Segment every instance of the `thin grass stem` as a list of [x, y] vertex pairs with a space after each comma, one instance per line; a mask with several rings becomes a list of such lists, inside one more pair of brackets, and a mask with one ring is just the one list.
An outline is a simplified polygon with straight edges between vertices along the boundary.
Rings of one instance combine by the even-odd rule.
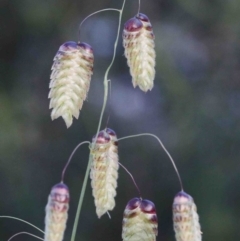
[[79, 147], [84, 144], [88, 144], [86, 143], [90, 144], [90, 143], [89, 141], [86, 141], [79, 143], [72, 152], [64, 168], [62, 172], [61, 180], [62, 184], [64, 182], [64, 178], [66, 170], [69, 165], [71, 161], [73, 156]]
[[149, 133], [144, 133], [140, 134], [132, 135], [120, 138], [118, 138], [118, 141], [126, 139], [138, 137], [143, 136], [151, 136], [158, 140], [158, 141], [165, 152], [168, 156], [174, 168], [178, 178], [182, 192], [183, 190], [183, 186], [181, 178], [175, 163], [172, 157], [160, 139], [160, 137], [159, 139], [156, 135]]
[[97, 130], [97, 134], [96, 137], [98, 135], [102, 122], [104, 112], [106, 107], [108, 96], [108, 75], [111, 68], [115, 60], [117, 47], [119, 37], [120, 33], [121, 23], [122, 19], [122, 15], [126, 0], [124, 0], [123, 3], [121, 10], [119, 10], [119, 21], [118, 25], [117, 36], [114, 45], [114, 50], [112, 60], [105, 73], [104, 78], [104, 97], [103, 104], [99, 120], [99, 122]]
[[28, 224], [28, 225], [33, 227], [44, 234], [44, 231], [39, 228], [38, 227], [34, 225], [29, 222], [26, 221], [22, 219], [11, 216], [0, 216], [0, 218], [5, 218], [17, 220], [22, 222]]
[[9, 238], [8, 241], [10, 241], [15, 237], [19, 235], [26, 234], [30, 236], [34, 237], [41, 240], [45, 240], [44, 239], [37, 236], [33, 234], [26, 232], [21, 232], [17, 233]]
[[139, 0], [138, 13], [139, 14], [140, 13], [141, 1], [142, 0]]
[[86, 188], [88, 179], [91, 166], [91, 156], [90, 154], [88, 164], [85, 175], [83, 185], [81, 191], [78, 205], [77, 210], [75, 217], [74, 225], [73, 228], [71, 237], [71, 241], [73, 241], [75, 240], [77, 228], [79, 220], [81, 209]]
[[[103, 84], [104, 86], [104, 95], [103, 104], [99, 120], [96, 136], [98, 136], [98, 134], [100, 130], [103, 118], [103, 115], [105, 110], [108, 97], [108, 75], [111, 68], [114, 62], [116, 55], [117, 46], [120, 32], [121, 23], [123, 10], [125, 5], [126, 0], [123, 0], [123, 2], [121, 10], [117, 10], [119, 11], [119, 21], [118, 25], [117, 36], [114, 45], [114, 50], [112, 60], [105, 73], [104, 78]], [[80, 195], [77, 211], [75, 218], [74, 225], [71, 237], [71, 241], [75, 240], [78, 223], [84, 196], [91, 167], [92, 160], [91, 153], [91, 149], [90, 151], [90, 155], [86, 172], [83, 184]], [[94, 143], [93, 144], [92, 148], [94, 148], [97, 138], [96, 138]]]
[[132, 180], [138, 192], [140, 198], [142, 198], [141, 192], [133, 176], [124, 165], [119, 162], [118, 162], [121, 167], [128, 173]]
[[111, 8], [107, 8], [105, 9], [99, 10], [89, 15], [85, 18], [83, 20], [80, 24], [79, 27], [79, 42], [80, 40], [80, 32], [82, 25], [87, 19], [96, 14], [101, 12], [108, 11], [116, 11], [120, 12], [120, 10], [119, 9]]

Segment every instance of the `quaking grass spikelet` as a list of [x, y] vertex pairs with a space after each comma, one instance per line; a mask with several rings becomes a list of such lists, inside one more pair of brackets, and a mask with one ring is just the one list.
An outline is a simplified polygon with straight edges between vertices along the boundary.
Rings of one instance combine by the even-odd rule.
[[152, 31], [152, 26], [147, 16], [141, 13], [127, 21], [124, 26], [123, 35], [123, 44], [125, 51], [124, 53], [127, 59], [128, 66], [130, 67], [130, 72], [132, 77], [132, 81], [134, 88], [138, 85], [140, 89], [145, 92], [152, 89], [154, 84], [155, 72], [155, 60], [156, 56], [154, 48], [155, 47], [153, 29]]
[[117, 138], [115, 132], [108, 128], [105, 130], [100, 131], [97, 137], [94, 137], [92, 143], [96, 141], [95, 146], [91, 145], [91, 149], [92, 163], [90, 175], [91, 180], [92, 192], [93, 193], [97, 216], [100, 218], [102, 215], [111, 210], [115, 207], [115, 200], [117, 184], [118, 172], [119, 165], [118, 162], [118, 147]]
[[45, 226], [45, 230], [44, 241], [62, 241], [63, 239], [65, 229], [68, 216], [69, 200], [69, 192], [68, 188], [65, 184], [61, 183], [54, 185], [49, 196], [48, 201], [46, 208]]
[[146, 200], [139, 198], [132, 198], [128, 203], [124, 211], [123, 226], [122, 233], [122, 237], [123, 241], [155, 241], [158, 233], [158, 229], [157, 216], [155, 206], [151, 201], [144, 199]]
[[62, 116], [66, 124], [67, 128], [71, 126], [73, 120], [73, 116], [78, 119], [83, 103], [87, 96], [90, 85], [91, 76], [93, 71], [93, 63], [94, 59], [93, 52], [91, 46], [85, 43], [78, 43], [70, 41], [61, 45], [54, 59], [52, 70], [50, 85], [50, 92], [48, 98], [50, 98], [50, 104], [49, 108], [52, 109], [51, 116], [52, 120]]
[[175, 196], [173, 206], [173, 217], [175, 236], [177, 241], [200, 241], [203, 239], [202, 238], [199, 221], [199, 217], [197, 213], [197, 209], [195, 204], [193, 198], [185, 192], [181, 191]]

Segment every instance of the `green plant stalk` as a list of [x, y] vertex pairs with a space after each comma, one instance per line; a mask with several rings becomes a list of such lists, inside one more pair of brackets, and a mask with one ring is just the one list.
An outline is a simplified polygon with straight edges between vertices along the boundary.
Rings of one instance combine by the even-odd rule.
[[122, 15], [126, 0], [124, 0], [123, 3], [121, 10], [119, 10], [119, 19], [117, 35], [114, 45], [114, 51], [112, 60], [110, 64], [105, 73], [104, 78], [104, 97], [103, 104], [100, 116], [97, 132], [97, 134], [99, 133], [101, 126], [104, 112], [106, 107], [108, 96], [108, 75], [111, 68], [115, 60], [117, 47], [118, 42], [119, 38], [121, 23], [122, 19]]
[[78, 205], [76, 214], [73, 228], [72, 232], [71, 241], [73, 241], [75, 240], [77, 228], [79, 220], [81, 210], [82, 206], [83, 200], [85, 193], [86, 188], [89, 175], [89, 173], [91, 166], [91, 157], [92, 157], [90, 154], [88, 164], [85, 175], [83, 185], [81, 191]]
[[143, 136], [150, 136], [155, 138], [159, 143], [162, 148], [169, 158], [173, 166], [178, 178], [181, 190], [182, 192], [183, 190], [183, 185], [181, 177], [176, 165], [172, 157], [162, 142], [160, 138], [153, 134], [149, 133], [140, 133], [142, 134], [130, 135], [125, 137], [119, 138], [118, 137], [118, 141], [120, 141], [126, 139], [138, 137]]
[[26, 221], [22, 219], [11, 216], [0, 216], [0, 218], [5, 218], [17, 220], [21, 222], [25, 223], [33, 227], [44, 234], [44, 231], [40, 229], [36, 226], [32, 224], [31, 223]]
[[[104, 78], [103, 84], [104, 86], [104, 95], [103, 104], [99, 120], [97, 131], [97, 136], [100, 130], [102, 122], [103, 116], [106, 106], [108, 98], [108, 75], [111, 68], [115, 60], [117, 47], [118, 42], [119, 38], [121, 23], [122, 19], [122, 15], [124, 8], [126, 0], [124, 0], [122, 6], [121, 10], [119, 10], [119, 21], [118, 25], [117, 36], [114, 45], [114, 50], [112, 60], [105, 73]], [[79, 220], [81, 210], [86, 188], [89, 175], [92, 161], [92, 157], [91, 150], [90, 151], [90, 155], [87, 168], [85, 174], [83, 185], [81, 191], [77, 210], [76, 214], [72, 233], [71, 237], [71, 241], [75, 240], [77, 228]], [[94, 149], [95, 142], [93, 143], [93, 147]]]
[[15, 235], [11, 236], [11, 238], [7, 240], [10, 241], [17, 236], [24, 234], [26, 234], [30, 236], [34, 237], [41, 240], [45, 240], [44, 239], [37, 236], [28, 232], [21, 232], [17, 233]]

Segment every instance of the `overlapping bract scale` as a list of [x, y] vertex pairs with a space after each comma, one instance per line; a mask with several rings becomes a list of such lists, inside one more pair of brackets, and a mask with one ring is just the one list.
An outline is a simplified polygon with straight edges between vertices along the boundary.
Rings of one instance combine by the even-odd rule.
[[195, 204], [193, 198], [185, 192], [181, 191], [175, 196], [173, 206], [173, 219], [176, 241], [201, 241], [202, 239], [202, 235], [199, 222], [199, 217], [197, 213], [197, 209]]
[[44, 241], [61, 241], [63, 240], [64, 232], [66, 228], [66, 224], [68, 216], [69, 202], [69, 192], [68, 188], [65, 184], [61, 183], [59, 183], [53, 187], [49, 196], [48, 201], [46, 208], [45, 224], [45, 228]]
[[155, 241], [158, 233], [158, 226], [156, 210], [154, 203], [148, 200], [139, 198], [132, 198], [128, 203], [124, 211], [123, 223], [122, 236], [123, 241], [138, 241], [142, 240], [147, 241]]
[[152, 89], [154, 84], [155, 72], [155, 61], [156, 55], [154, 47], [155, 47], [153, 29], [152, 31], [152, 26], [147, 16], [141, 13], [127, 21], [124, 26], [123, 35], [123, 45], [125, 50], [124, 53], [127, 59], [128, 66], [130, 67], [130, 73], [132, 77], [132, 81], [134, 88], [138, 85], [140, 89], [145, 92]]
[[93, 193], [97, 216], [100, 218], [102, 215], [111, 210], [115, 207], [115, 200], [117, 184], [118, 172], [119, 165], [118, 162], [118, 147], [117, 138], [115, 132], [108, 128], [99, 132], [97, 137], [94, 137], [90, 148], [91, 152], [92, 163], [90, 175], [91, 180], [92, 192]]
[[54, 59], [52, 70], [50, 85], [50, 92], [48, 97], [51, 99], [49, 108], [52, 109], [51, 116], [52, 120], [53, 120], [61, 116], [64, 120], [66, 124], [67, 128], [71, 126], [73, 120], [73, 116], [78, 119], [83, 103], [87, 96], [90, 85], [91, 76], [93, 72], [93, 63], [94, 59], [93, 52], [91, 46], [85, 43], [78, 43], [69, 41], [61, 45]]

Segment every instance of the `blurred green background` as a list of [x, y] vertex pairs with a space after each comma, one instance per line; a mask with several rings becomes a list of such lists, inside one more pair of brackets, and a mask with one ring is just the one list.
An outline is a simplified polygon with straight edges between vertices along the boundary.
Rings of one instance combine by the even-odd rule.
[[[183, 180], [185, 191], [193, 196], [197, 205], [203, 233], [203, 241], [219, 241], [240, 240], [239, 224], [240, 220], [240, 164], [240, 14], [240, 0], [141, 0], [141, 11], [149, 17], [154, 28], [157, 58], [155, 86], [151, 92], [145, 93], [133, 88], [122, 46], [121, 37], [118, 46], [116, 60], [109, 76], [111, 80], [111, 94], [103, 123], [104, 128], [110, 116], [108, 126], [117, 132], [118, 137], [145, 132], [152, 132], [160, 137], [175, 160]], [[61, 118], [51, 122], [50, 115], [48, 93], [49, 78], [53, 58], [61, 44], [67, 41], [78, 41], [78, 24], [89, 14], [99, 9], [111, 7], [121, 8], [122, 1], [114, 0], [0, 0], [0, 189], [0, 214], [18, 217], [29, 221], [43, 229], [44, 225], [45, 207], [51, 187], [60, 181], [60, 174], [71, 152], [78, 143], [85, 140], [91, 140], [96, 131], [103, 98], [103, 76], [112, 56], [118, 21], [117, 12], [106, 12], [93, 16], [84, 23], [81, 32], [81, 41], [87, 42], [93, 47], [95, 54], [94, 72], [89, 93], [78, 120], [67, 130]], [[175, 194], [180, 190], [176, 175], [168, 158], [155, 140], [150, 137], [141, 137], [136, 139], [128, 139], [119, 143], [120, 162], [126, 166], [133, 175], [142, 192], [143, 198], [150, 199], [156, 204], [159, 221], [159, 234], [157, 241], [175, 241], [172, 225], [171, 205]], [[105, 215], [99, 221], [96, 215], [90, 185], [88, 186], [81, 215], [76, 241], [103, 240], [120, 241], [122, 216], [126, 203], [138, 194], [130, 178], [123, 169], [120, 169], [115, 209], [111, 212], [112, 220]], [[66, 173], [65, 181], [70, 189], [71, 198], [68, 225], [64, 240], [70, 240], [71, 232], [79, 195], [88, 159], [89, 150], [87, 146], [82, 146], [76, 153]], [[27, 231], [42, 235], [26, 225], [13, 220], [0, 219], [0, 240], [6, 240], [16, 232]], [[127, 1], [123, 17], [123, 23], [137, 13], [138, 1]], [[33, 237], [22, 235], [14, 239], [20, 241], [34, 240]]]

